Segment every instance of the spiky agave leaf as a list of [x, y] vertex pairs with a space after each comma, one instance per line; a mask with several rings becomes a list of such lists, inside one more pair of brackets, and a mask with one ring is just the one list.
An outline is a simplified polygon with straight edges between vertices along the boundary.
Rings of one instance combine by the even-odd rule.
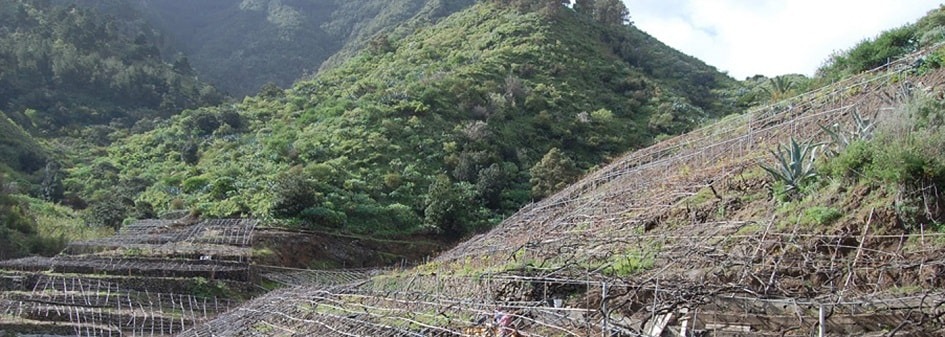
[[854, 121], [853, 130], [844, 133], [839, 124], [835, 124], [829, 127], [817, 125], [831, 137], [833, 148], [826, 151], [829, 156], [836, 156], [848, 146], [855, 141], [871, 139], [875, 125], [871, 120], [863, 117], [858, 110], [853, 110], [852, 117]]
[[776, 151], [770, 151], [779, 164], [775, 167], [771, 167], [761, 164], [760, 167], [770, 174], [773, 178], [784, 183], [787, 191], [791, 191], [799, 189], [803, 184], [817, 176], [814, 166], [817, 148], [822, 144], [813, 144], [811, 141], [800, 143], [792, 137], [789, 145], [779, 144]]

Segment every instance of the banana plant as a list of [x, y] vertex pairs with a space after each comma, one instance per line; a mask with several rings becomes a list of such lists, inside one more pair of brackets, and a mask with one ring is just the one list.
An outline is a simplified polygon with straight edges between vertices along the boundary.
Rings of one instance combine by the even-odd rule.
[[761, 164], [759, 165], [777, 180], [782, 182], [786, 188], [785, 192], [791, 193], [800, 189], [803, 185], [817, 177], [816, 171], [814, 167], [814, 163], [818, 148], [823, 144], [814, 144], [810, 141], [800, 143], [793, 137], [788, 145], [780, 144], [778, 146], [777, 151], [770, 151], [777, 161], [777, 166], [771, 167]]

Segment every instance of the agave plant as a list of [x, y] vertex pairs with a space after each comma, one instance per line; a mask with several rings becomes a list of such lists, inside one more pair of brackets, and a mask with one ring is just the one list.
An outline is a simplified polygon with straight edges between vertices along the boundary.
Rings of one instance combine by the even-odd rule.
[[814, 144], [810, 141], [799, 143], [793, 137], [788, 145], [779, 144], [777, 151], [771, 151], [771, 154], [777, 159], [778, 165], [771, 167], [762, 164], [761, 167], [777, 180], [783, 183], [786, 188], [785, 192], [791, 193], [798, 190], [809, 181], [817, 177], [814, 165], [817, 149], [823, 144]]
[[855, 141], [868, 140], [872, 138], [875, 125], [870, 119], [865, 118], [855, 109], [852, 114], [854, 121], [853, 130], [846, 131], [842, 130], [839, 124], [835, 124], [829, 127], [819, 125], [820, 128], [830, 136], [832, 140], [833, 148], [827, 150], [828, 156], [837, 156], [842, 150]]

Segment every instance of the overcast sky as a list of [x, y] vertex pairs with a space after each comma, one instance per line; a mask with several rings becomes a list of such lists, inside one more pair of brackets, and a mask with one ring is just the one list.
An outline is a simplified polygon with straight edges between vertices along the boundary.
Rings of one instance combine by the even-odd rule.
[[812, 75], [833, 51], [847, 49], [863, 39], [876, 36], [882, 31], [915, 21], [945, 0], [625, 0], [630, 11], [631, 20], [639, 28], [672, 47], [698, 58], [739, 80], [758, 74], [773, 76], [790, 73]]

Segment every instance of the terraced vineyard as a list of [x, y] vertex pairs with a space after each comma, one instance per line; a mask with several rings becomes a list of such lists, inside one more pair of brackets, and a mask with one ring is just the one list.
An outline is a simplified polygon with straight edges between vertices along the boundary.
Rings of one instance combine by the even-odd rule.
[[[264, 295], [182, 334], [186, 336], [315, 335], [360, 336], [493, 336], [508, 328], [507, 334], [525, 336], [807, 336], [811, 335], [924, 336], [945, 334], [943, 280], [945, 249], [938, 242], [943, 234], [901, 228], [890, 208], [893, 197], [879, 189], [836, 192], [840, 200], [829, 201], [847, 208], [833, 226], [812, 226], [772, 202], [766, 177], [758, 165], [772, 160], [769, 150], [793, 138], [815, 142], [829, 138], [822, 125], [850, 126], [853, 113], [875, 121], [919, 95], [941, 96], [945, 91], [945, 70], [918, 72], [913, 67], [921, 52], [852, 79], [720, 122], [627, 155], [542, 202], [526, 207], [493, 230], [463, 243], [429, 263], [411, 269], [352, 274], [338, 273], [293, 277], [289, 287]], [[876, 203], [869, 208], [859, 204], [865, 200]], [[496, 318], [513, 317], [511, 325]]]
[[[940, 101], [945, 97], [945, 69], [916, 67], [927, 55], [921, 52], [848, 80], [737, 116], [624, 156], [542, 202], [527, 206], [493, 230], [470, 239], [429, 262], [413, 268], [316, 270], [251, 265], [255, 220], [143, 221], [127, 227], [115, 237], [71, 244], [62, 255], [50, 258], [30, 258], [1, 262], [0, 331], [53, 335], [310, 336], [887, 336], [935, 336], [945, 334], [945, 234], [932, 226], [903, 224], [900, 205], [903, 193], [873, 185], [836, 181], [817, 186], [824, 193], [807, 195], [792, 201], [778, 201], [760, 164], [773, 162], [772, 150], [794, 138], [816, 144], [829, 139], [827, 127], [848, 128], [867, 119], [884, 128], [911, 102], [923, 97]], [[807, 215], [810, 209], [836, 207], [829, 220]], [[276, 289], [247, 302], [261, 283]], [[938, 190], [922, 190], [940, 199]], [[940, 204], [925, 205], [929, 214]]]
[[122, 335], [153, 336], [174, 335], [236, 307], [243, 299], [256, 291], [252, 284], [249, 261], [251, 250], [249, 244], [257, 221], [233, 219], [229, 220], [206, 220], [193, 223], [165, 220], [145, 220], [127, 226], [116, 236], [98, 240], [73, 243], [59, 256], [49, 258], [35, 257], [0, 262], [0, 330], [15, 333], [72, 336], [118, 336]]

